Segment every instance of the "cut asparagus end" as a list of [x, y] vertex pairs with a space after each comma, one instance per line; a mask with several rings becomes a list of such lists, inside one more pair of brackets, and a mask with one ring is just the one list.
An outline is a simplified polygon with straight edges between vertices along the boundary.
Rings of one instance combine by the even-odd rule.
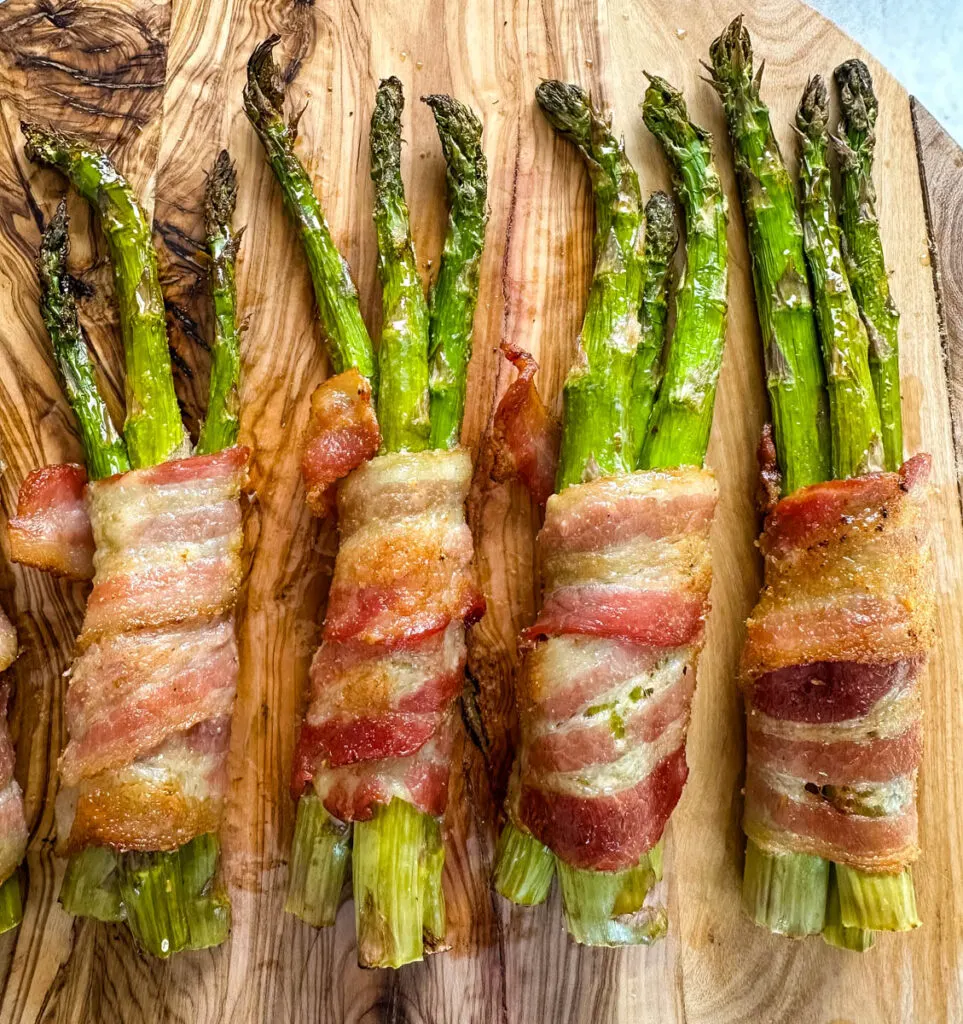
[[206, 246], [210, 261], [209, 273], [214, 314], [214, 338], [212, 350], [208, 407], [197, 444], [197, 454], [208, 454], [231, 447], [236, 443], [239, 429], [240, 332], [237, 319], [236, 262], [240, 233], [234, 232], [232, 222], [237, 196], [236, 172], [228, 152], [222, 149], [208, 178], [205, 201], [206, 223]]
[[645, 900], [661, 871], [662, 855], [661, 841], [654, 850], [643, 856], [636, 867], [616, 872], [601, 872], [577, 869], [558, 859], [558, 869], [567, 931], [578, 943], [593, 946], [616, 946], [649, 944], [664, 936], [667, 930], [667, 913], [663, 906], [645, 906]]
[[519, 905], [530, 906], [544, 902], [550, 890], [555, 871], [555, 858], [552, 852], [529, 833], [519, 828], [509, 820], [502, 831], [497, 844], [494, 877], [494, 887], [499, 894]]
[[447, 929], [445, 900], [443, 886], [443, 873], [445, 856], [440, 823], [432, 817], [424, 815], [423, 820], [425, 835], [422, 861], [423, 941], [426, 954], [439, 952], [449, 948], [445, 938]]
[[837, 872], [834, 866], [831, 872], [825, 922], [822, 933], [824, 941], [831, 946], [850, 951], [863, 952], [871, 948], [875, 940], [875, 933], [870, 929], [846, 927], [842, 922]]
[[342, 901], [342, 895], [351, 851], [351, 825], [335, 818], [326, 810], [321, 799], [312, 793], [305, 793], [298, 802], [297, 813], [285, 910], [315, 927], [333, 926]]
[[795, 937], [821, 933], [825, 922], [830, 862], [814, 855], [791, 853], [772, 854], [762, 849], [750, 838], [747, 843], [743, 888], [743, 907], [755, 923], [775, 933]]
[[897, 874], [871, 874], [859, 871], [842, 864], [836, 864], [836, 871], [839, 893], [841, 923], [848, 928], [869, 929], [879, 931], [906, 931], [914, 929], [922, 923], [918, 915], [912, 873], [910, 867]]
[[229, 898], [216, 878], [220, 847], [217, 835], [207, 834], [195, 838], [173, 852], [127, 852], [120, 857], [119, 887], [131, 932], [146, 951], [157, 957], [166, 958], [177, 952], [209, 948], [225, 941], [230, 929], [231, 911]]
[[118, 855], [111, 849], [103, 847], [88, 847], [70, 856], [60, 893], [60, 901], [65, 910], [72, 915], [92, 918], [104, 922], [119, 922], [125, 920], [126, 912], [120, 892]]
[[396, 798], [390, 804], [377, 807], [371, 820], [355, 822], [352, 863], [353, 885], [359, 964], [364, 967], [399, 967], [424, 958], [424, 892], [426, 881], [426, 818], [434, 824], [434, 820], [406, 801]]
[[14, 870], [13, 874], [0, 885], [0, 935], [15, 928], [21, 923], [23, 914], [20, 868]]

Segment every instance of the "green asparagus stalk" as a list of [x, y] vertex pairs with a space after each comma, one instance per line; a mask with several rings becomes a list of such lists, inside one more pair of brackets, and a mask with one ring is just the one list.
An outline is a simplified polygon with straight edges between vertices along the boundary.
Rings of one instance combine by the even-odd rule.
[[899, 315], [890, 293], [876, 209], [876, 194], [872, 177], [878, 104], [868, 68], [861, 60], [853, 59], [836, 68], [835, 77], [839, 92], [842, 115], [836, 147], [839, 158], [841, 189], [840, 209], [843, 232], [843, 252], [850, 283], [868, 332], [870, 369], [879, 408], [886, 470], [897, 470], [903, 459], [903, 451], [898, 339]]
[[236, 173], [228, 152], [223, 149], [218, 155], [207, 183], [205, 204], [206, 222], [206, 246], [210, 261], [210, 276], [214, 315], [214, 338], [212, 350], [208, 407], [197, 445], [197, 454], [209, 454], [231, 447], [236, 443], [239, 429], [240, 332], [237, 316], [235, 269], [240, 233], [235, 233], [232, 224], [237, 194]]
[[856, 870], [838, 863], [835, 868], [839, 891], [841, 924], [847, 928], [893, 931], [908, 931], [921, 925], [917, 910], [914, 883], [911, 868], [895, 874], [872, 874]]
[[665, 363], [665, 371], [641, 456], [643, 469], [702, 464], [707, 450], [725, 338], [728, 303], [727, 203], [712, 157], [710, 134], [689, 121], [683, 95], [662, 78], [652, 77], [642, 105], [645, 124], [660, 142], [673, 169], [676, 191], [686, 215], [686, 269], [676, 295], [676, 325]]
[[856, 952], [864, 952], [873, 946], [875, 939], [875, 933], [869, 929], [845, 926], [842, 921], [840, 897], [836, 865], [831, 872], [825, 921], [822, 931], [822, 937], [827, 944], [838, 948]]
[[374, 219], [378, 243], [378, 264], [383, 287], [383, 324], [378, 359], [381, 385], [378, 397], [378, 416], [384, 449], [388, 451], [419, 451], [427, 448], [429, 437], [428, 375], [428, 308], [417, 266], [401, 172], [401, 118], [404, 102], [401, 82], [393, 77], [382, 81], [377, 92], [370, 130], [370, 153], [371, 175], [374, 186]]
[[185, 433], [174, 389], [167, 335], [164, 303], [158, 277], [157, 258], [152, 242], [151, 227], [130, 186], [105, 154], [84, 141], [35, 123], [21, 122], [28, 157], [38, 163], [61, 171], [99, 213], [110, 253], [126, 361], [127, 414], [123, 432], [130, 463], [135, 468], [152, 465], [169, 459], [184, 451]]
[[0, 935], [15, 928], [21, 923], [23, 917], [22, 894], [22, 883], [20, 870], [18, 867], [0, 886]]
[[625, 154], [623, 144], [580, 87], [547, 80], [536, 89], [536, 100], [555, 131], [577, 146], [589, 169], [596, 209], [595, 267], [575, 362], [565, 384], [562, 441], [556, 483], [558, 491], [589, 476], [633, 471], [630, 418], [634, 362], [641, 338], [638, 319], [643, 275], [644, 243], [643, 207], [637, 174]]
[[830, 864], [826, 859], [806, 854], [784, 853], [768, 853], [749, 838], [747, 843], [742, 898], [745, 911], [753, 921], [775, 933], [797, 937], [821, 933], [825, 922], [830, 870]]
[[451, 448], [458, 444], [464, 414], [468, 365], [471, 355], [474, 318], [478, 295], [480, 268], [488, 216], [487, 192], [488, 188], [487, 163], [482, 146], [482, 124], [471, 109], [447, 95], [430, 95], [423, 98], [433, 112], [445, 159], [449, 217], [438, 276], [429, 295], [430, 327], [430, 379], [431, 427], [430, 448]]
[[319, 798], [312, 793], [305, 793], [298, 801], [296, 822], [289, 873], [289, 886], [285, 910], [315, 927], [333, 926], [342, 900], [342, 894], [351, 852], [351, 826], [331, 816]]
[[841, 479], [884, 468], [879, 412], [869, 368], [867, 334], [849, 284], [839, 245], [840, 235], [832, 195], [830, 172], [827, 161], [828, 141], [828, 93], [821, 75], [809, 80], [796, 114], [796, 124], [801, 142], [801, 162], [802, 218], [806, 256], [812, 284], [829, 395], [833, 477]]
[[753, 78], [751, 40], [738, 16], [710, 48], [712, 81], [721, 97], [726, 114], [748, 232], [757, 309], [761, 328], [778, 459], [786, 494], [802, 486], [827, 479], [831, 472], [828, 406], [814, 314], [805, 268], [802, 228], [796, 210], [793, 184], [783, 162], [766, 106], [759, 97], [761, 71]]
[[68, 218], [65, 199], [62, 199], [42, 236], [38, 269], [41, 288], [40, 311], [52, 343], [54, 355], [66, 396], [77, 418], [88, 472], [91, 479], [99, 479], [129, 470], [130, 465], [124, 440], [117, 432], [98, 387], [91, 354], [80, 327], [76, 301], [67, 269], [69, 249]]
[[638, 465], [654, 402], [662, 377], [661, 360], [665, 343], [672, 260], [678, 241], [678, 226], [673, 202], [664, 192], [659, 191], [650, 196], [645, 208], [644, 274], [639, 315], [641, 338], [634, 361], [629, 416], [631, 451], [628, 458], [631, 465]]
[[121, 895], [119, 881], [119, 869], [120, 855], [105, 847], [88, 847], [75, 854], [69, 859], [60, 894], [60, 901], [66, 911], [75, 916], [89, 917], [106, 922], [120, 922], [126, 919], [126, 910]]
[[501, 832], [496, 850], [495, 867], [493, 882], [495, 889], [504, 897], [519, 905], [530, 906], [544, 902], [548, 895], [555, 873], [556, 859], [550, 850], [529, 833], [509, 820]]
[[333, 241], [320, 204], [304, 167], [294, 152], [298, 117], [286, 124], [283, 116], [284, 84], [271, 52], [281, 37], [272, 35], [255, 49], [248, 63], [244, 100], [245, 111], [263, 146], [268, 160], [279, 182], [287, 209], [299, 229], [323, 326], [327, 336], [327, 350], [336, 373], [355, 368], [372, 383], [372, 388], [377, 392], [377, 373], [373, 347], [361, 315], [357, 292], [348, 267]]

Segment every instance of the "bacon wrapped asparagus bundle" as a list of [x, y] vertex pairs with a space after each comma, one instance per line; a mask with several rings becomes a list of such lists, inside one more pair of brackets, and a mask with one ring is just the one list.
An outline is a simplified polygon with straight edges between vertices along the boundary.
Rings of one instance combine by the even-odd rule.
[[249, 63], [245, 104], [303, 239], [333, 366], [338, 372], [312, 396], [312, 424], [302, 463], [309, 505], [320, 514], [328, 510], [336, 481], [340, 542], [319, 649], [311, 669], [311, 693], [297, 748], [292, 789], [298, 805], [286, 909], [316, 926], [333, 925], [351, 858], [359, 963], [371, 967], [398, 967], [444, 947], [446, 926], [441, 877], [445, 857], [441, 831], [466, 654], [465, 627], [481, 614], [484, 605], [471, 576], [473, 545], [463, 509], [472, 473], [471, 454], [458, 446], [487, 211], [487, 172], [479, 121], [471, 111], [448, 96], [428, 96], [446, 158], [450, 217], [438, 278], [426, 302], [415, 258], [400, 167], [402, 88], [397, 78], [380, 83], [371, 122], [370, 149], [380, 273], [383, 285], [383, 329], [377, 359], [365, 330], [350, 273], [333, 243], [309, 179], [294, 152], [295, 130], [282, 117], [283, 89], [271, 52], [278, 38], [271, 37], [256, 50]]
[[[508, 798], [508, 821], [499, 842], [494, 885], [501, 894], [521, 905], [542, 902], [558, 869], [567, 928], [575, 940], [592, 946], [648, 943], [666, 932], [665, 908], [645, 904], [650, 888], [662, 874], [662, 835], [686, 780], [685, 740], [711, 582], [709, 532], [718, 492], [713, 478], [703, 467], [724, 343], [727, 307], [726, 204], [706, 133], [689, 121], [681, 94], [658, 78], [652, 79], [643, 104], [644, 121], [664, 147], [686, 217], [686, 270], [676, 295], [676, 328], [663, 353], [667, 268], [675, 243], [674, 216], [664, 195], [650, 199], [643, 224], [639, 180], [609, 126], [579, 87], [546, 81], [535, 93], [553, 128], [577, 145], [589, 166], [596, 203], [595, 270], [576, 361], [566, 382], [563, 430], [556, 483], [538, 539], [543, 576], [543, 604], [536, 622], [522, 636], [523, 659], [518, 686], [521, 740]], [[537, 398], [521, 401], [520, 388], [533, 392], [530, 367], [525, 367], [495, 416], [500, 465], [527, 472]]]
[[[19, 867], [26, 851], [28, 835], [22, 792], [14, 777], [15, 755], [7, 724], [7, 713], [9, 697], [9, 684], [3, 681], [0, 685], [0, 934], [16, 927], [22, 919], [22, 897], [20, 871]], [[0, 609], [0, 673], [5, 672], [17, 657], [18, 647], [16, 631], [4, 612]]]
[[[821, 932], [828, 943], [859, 951], [869, 948], [876, 930], [904, 930], [919, 925], [910, 865], [917, 855], [916, 781], [921, 751], [920, 671], [933, 641], [934, 621], [926, 503], [929, 456], [917, 455], [892, 473], [882, 470], [902, 460], [897, 353], [877, 338], [874, 358], [866, 326], [876, 331], [864, 297], [872, 286], [885, 307], [889, 287], [864, 281], [858, 307], [844, 262], [827, 161], [827, 91], [818, 76], [808, 83], [795, 119], [801, 144], [802, 220], [796, 214], [785, 171], [752, 67], [750, 38], [738, 18], [711, 47], [712, 70], [727, 113], [750, 237], [757, 300], [764, 329], [775, 435], [767, 434], [760, 450], [768, 513], [762, 538], [766, 586], [749, 620], [743, 667], [748, 720], [745, 828], [748, 838], [743, 893], [745, 908], [758, 924], [796, 937]], [[826, 382], [830, 430], [809, 435], [822, 454], [805, 451], [792, 419], [786, 386], [786, 351], [795, 352], [795, 387], [813, 394]], [[793, 281], [801, 275], [801, 239], [813, 291], [779, 321], [769, 315], [786, 295], [771, 271], [789, 256]], [[799, 338], [813, 338], [818, 330], [825, 375], [807, 375], [813, 356], [800, 359]], [[878, 272], [884, 274], [877, 230], [874, 244]]]
[[126, 357], [127, 413], [123, 434], [117, 433], [97, 385], [91, 355], [82, 334], [67, 269], [68, 227], [64, 201], [44, 233], [40, 255], [41, 308], [64, 388], [80, 428], [86, 464], [48, 467], [31, 474], [21, 487], [17, 517], [10, 522], [11, 547], [17, 561], [73, 578], [94, 580], [64, 703], [69, 740], [61, 758], [57, 816], [59, 844], [70, 857], [60, 899], [70, 913], [126, 923], [144, 948], [158, 956], [215, 945], [227, 938], [231, 905], [218, 880], [219, 828], [228, 780], [226, 758], [239, 667], [232, 614], [242, 574], [240, 493], [246, 481], [250, 451], [236, 445], [239, 360], [233, 270], [237, 243], [230, 224], [237, 189], [228, 154], [222, 152], [207, 185], [208, 239], [217, 327], [212, 353], [210, 402], [197, 451], [191, 456], [174, 394], [162, 299], [148, 222], [129, 186], [106, 155], [82, 141], [38, 125], [24, 124], [28, 155], [37, 162], [60, 169], [101, 214], [112, 262]]

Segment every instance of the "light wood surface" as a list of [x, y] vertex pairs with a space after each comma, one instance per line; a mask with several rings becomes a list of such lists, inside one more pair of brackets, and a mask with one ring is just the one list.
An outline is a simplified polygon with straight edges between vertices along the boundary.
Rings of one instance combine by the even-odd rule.
[[[579, 1022], [863, 1024], [961, 1021], [963, 954], [963, 720], [957, 689], [963, 663], [963, 541], [948, 391], [909, 100], [902, 88], [842, 33], [795, 0], [769, 0], [745, 6], [757, 53], [768, 58], [764, 89], [787, 154], [794, 151], [788, 121], [806, 77], [857, 53], [868, 58], [880, 97], [878, 189], [894, 294], [903, 314], [904, 415], [908, 449], [934, 453], [940, 645], [926, 680], [927, 743], [921, 795], [923, 858], [916, 875], [924, 927], [910, 936], [884, 938], [861, 959], [813, 942], [790, 943], [754, 929], [740, 913], [743, 720], [735, 676], [744, 618], [757, 593], [754, 445], [766, 413], [743, 227], [719, 102], [700, 76], [710, 41], [740, 7], [734, 0], [556, 0], [539, 4], [506, 0], [358, 0], [354, 4], [280, 0], [10, 0], [0, 7], [0, 440], [8, 468], [0, 486], [7, 515], [24, 474], [38, 465], [80, 456], [73, 425], [56, 381], [39, 318], [32, 267], [41, 223], [52, 211], [63, 182], [25, 161], [16, 125], [22, 115], [65, 122], [100, 139], [153, 207], [186, 420], [194, 426], [206, 385], [207, 304], [200, 242], [203, 171], [225, 144], [238, 162], [240, 224], [246, 224], [239, 279], [241, 305], [251, 322], [244, 340], [243, 440], [255, 446], [258, 501], [248, 521], [254, 556], [240, 614], [242, 677], [232, 743], [233, 792], [225, 841], [236, 923], [228, 946], [158, 964], [137, 953], [124, 930], [70, 919], [55, 902], [64, 866], [52, 854], [55, 758], [63, 744], [63, 681], [86, 592], [4, 562], [1, 597], [21, 633], [13, 722], [31, 829], [29, 899], [22, 929], [0, 940], [1, 1021], [260, 1022]], [[501, 337], [514, 337], [539, 357], [541, 391], [556, 404], [580, 321], [590, 269], [591, 209], [585, 171], [532, 107], [533, 88], [543, 76], [579, 81], [611, 108], [647, 191], [669, 185], [665, 164], [637, 114], [646, 69], [684, 87], [692, 115], [714, 132], [731, 210], [731, 325], [709, 458], [721, 481], [722, 500], [713, 535], [713, 607], [689, 742], [690, 781], [669, 829], [665, 891], [671, 918], [669, 939], [648, 950], [581, 950], [565, 938], [557, 896], [532, 911], [512, 908], [488, 889], [493, 843], [511, 750], [514, 634], [534, 614], [534, 512], [520, 488], [490, 485], [483, 450], [490, 412], [511, 375], [496, 351]], [[444, 223], [443, 162], [423, 93], [448, 90], [475, 107], [484, 120], [492, 206], [464, 439], [481, 454], [470, 509], [489, 615], [472, 632], [469, 682], [484, 728], [459, 742], [447, 826], [451, 952], [400, 972], [361, 972], [355, 965], [352, 907], [344, 906], [336, 928], [320, 933], [281, 913], [293, 814], [286, 787], [309, 662], [335, 547], [333, 528], [308, 518], [297, 476], [298, 442], [312, 390], [328, 372], [304, 263], [240, 100], [245, 60], [256, 43], [274, 29], [283, 33], [283, 58], [291, 61], [293, 107], [308, 101], [298, 149], [316, 179], [335, 237], [352, 266], [371, 329], [379, 318], [367, 159], [367, 123], [378, 78], [397, 73], [409, 97], [403, 158], [418, 253], [428, 278], [437, 264]], [[83, 205], [73, 197], [74, 272], [93, 289], [82, 310], [115, 401], [121, 367], [102, 240]]]

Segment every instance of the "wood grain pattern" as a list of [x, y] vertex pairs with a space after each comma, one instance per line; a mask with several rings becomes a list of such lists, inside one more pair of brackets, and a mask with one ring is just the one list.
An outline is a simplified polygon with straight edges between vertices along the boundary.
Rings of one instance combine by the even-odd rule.
[[[25, 472], [43, 462], [78, 456], [76, 437], [46, 350], [31, 267], [40, 227], [63, 184], [24, 162], [15, 122], [24, 113], [68, 122], [109, 144], [147, 202], [157, 193], [155, 226], [186, 420], [195, 427], [206, 388], [207, 299], [200, 250], [203, 171], [225, 144], [239, 163], [239, 224], [247, 224], [239, 272], [240, 303], [251, 322], [244, 339], [243, 440], [255, 446], [258, 499], [248, 526], [255, 545], [240, 617], [242, 677], [232, 743], [233, 790], [225, 838], [236, 925], [228, 946], [157, 965], [137, 953], [122, 930], [72, 921], [55, 904], [62, 868], [50, 851], [55, 755], [62, 745], [61, 682], [83, 606], [84, 592], [10, 566], [0, 576], [5, 607], [14, 609], [24, 651], [15, 668], [18, 775], [26, 790], [32, 832], [27, 920], [17, 934], [0, 939], [1, 1021], [402, 1022], [706, 1022], [935, 1022], [961, 1019], [963, 799], [963, 715], [953, 692], [963, 663], [963, 642], [953, 629], [963, 603], [963, 527], [957, 495], [950, 411], [909, 103], [904, 91], [870, 59], [882, 105], [878, 182], [884, 236], [903, 322], [907, 446], [935, 453], [941, 646], [926, 683], [928, 738], [922, 796], [924, 859], [917, 876], [925, 928], [857, 958], [813, 942], [781, 942], [750, 926], [739, 912], [743, 711], [734, 680], [744, 619], [757, 594], [754, 445], [766, 410], [745, 243], [720, 106], [698, 68], [712, 38], [738, 9], [736, 0], [557, 0], [539, 4], [500, 0], [355, 0], [351, 5], [272, 0], [7, 0], [0, 11], [0, 437], [9, 467], [0, 487], [7, 512]], [[443, 165], [430, 114], [417, 95], [448, 90], [474, 106], [484, 120], [492, 205], [464, 439], [482, 455], [491, 409], [510, 377], [496, 350], [502, 336], [515, 337], [540, 358], [542, 391], [556, 404], [581, 317], [590, 268], [591, 206], [585, 173], [569, 147], [556, 141], [531, 102], [536, 82], [549, 75], [580, 81], [611, 107], [647, 190], [668, 185], [667, 168], [636, 112], [647, 68], [684, 87], [693, 115], [715, 133], [731, 214], [731, 326], [709, 459], [721, 479], [722, 499], [714, 534], [713, 609], [689, 744], [690, 782], [669, 830], [667, 891], [671, 936], [652, 950], [579, 950], [564, 937], [557, 897], [534, 911], [511, 908], [488, 888], [494, 835], [512, 749], [514, 634], [534, 614], [534, 513], [521, 489], [491, 485], [481, 457], [470, 506], [489, 614], [473, 631], [468, 675], [483, 727], [460, 741], [447, 830], [452, 952], [398, 972], [361, 972], [355, 965], [352, 907], [343, 908], [336, 928], [320, 933], [281, 913], [293, 816], [286, 779], [334, 548], [332, 527], [307, 517], [297, 477], [297, 444], [312, 390], [327, 373], [308, 277], [273, 180], [239, 104], [246, 57], [271, 30], [282, 32], [294, 104], [308, 100], [298, 147], [318, 183], [336, 240], [352, 265], [367, 321], [376, 334], [380, 317], [367, 164], [367, 122], [378, 78], [397, 73], [408, 96], [403, 157], [417, 248], [427, 281], [439, 256], [444, 223]], [[748, 19], [758, 51], [769, 59], [764, 90], [787, 152], [793, 149], [788, 121], [807, 75], [862, 51], [797, 0], [760, 0]], [[93, 287], [82, 311], [116, 401], [120, 362], [102, 246], [83, 206], [75, 201], [75, 271]], [[946, 163], [925, 140], [921, 148], [931, 180]], [[948, 340], [958, 322], [943, 304]]]

